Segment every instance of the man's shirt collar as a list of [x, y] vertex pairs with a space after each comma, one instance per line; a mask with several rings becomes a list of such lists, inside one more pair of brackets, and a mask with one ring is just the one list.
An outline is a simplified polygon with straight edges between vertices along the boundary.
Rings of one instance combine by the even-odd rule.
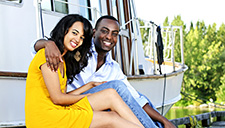
[[[111, 51], [107, 53], [106, 56], [106, 60], [105, 64], [113, 64], [113, 60], [114, 61], [111, 56]], [[93, 39], [92, 40], [91, 52], [96, 58], [97, 60], [97, 57], [98, 53], [97, 53]]]

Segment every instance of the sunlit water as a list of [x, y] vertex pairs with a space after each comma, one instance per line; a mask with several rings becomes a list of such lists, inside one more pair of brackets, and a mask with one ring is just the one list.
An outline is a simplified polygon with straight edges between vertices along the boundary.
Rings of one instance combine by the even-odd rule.
[[[185, 117], [192, 116], [204, 113], [206, 113], [214, 111], [225, 111], [225, 109], [219, 108], [178, 108], [172, 107], [165, 116], [166, 118], [170, 120], [173, 119]], [[180, 125], [179, 128], [185, 128], [185, 125]]]

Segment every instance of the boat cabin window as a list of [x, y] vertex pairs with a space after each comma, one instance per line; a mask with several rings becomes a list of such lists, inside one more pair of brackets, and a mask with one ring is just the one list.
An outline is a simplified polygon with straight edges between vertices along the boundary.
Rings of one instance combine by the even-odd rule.
[[80, 14], [86, 18], [90, 20], [92, 20], [91, 13], [91, 9], [86, 8], [86, 7], [90, 7], [90, 0], [79, 0], [79, 4], [83, 7], [80, 7]]
[[92, 20], [91, 13], [91, 9], [88, 9], [89, 6], [90, 8], [90, 0], [42, 0], [42, 1], [41, 5], [43, 10], [48, 11], [52, 11], [54, 12], [66, 14], [77, 13], [81, 15], [90, 20]]
[[65, 3], [63, 3], [68, 1], [66, 0], [60, 0], [60, 2], [55, 0], [42, 0], [42, 4], [41, 2], [42, 8], [44, 10], [56, 12], [67, 14], [68, 14], [68, 5]]

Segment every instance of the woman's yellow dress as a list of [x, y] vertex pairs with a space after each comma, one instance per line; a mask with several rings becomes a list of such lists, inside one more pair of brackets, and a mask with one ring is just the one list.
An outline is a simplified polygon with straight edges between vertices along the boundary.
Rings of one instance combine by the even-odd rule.
[[[41, 72], [40, 67], [42, 64], [46, 63], [45, 53], [45, 49], [41, 49], [36, 55], [33, 59], [30, 65], [28, 70], [28, 74], [26, 83], [26, 87], [25, 110], [25, 120], [27, 128], [87, 128], [90, 126], [93, 116], [93, 111], [87, 98], [87, 97], [84, 98], [74, 104], [69, 106], [65, 106], [55, 105], [51, 100]], [[64, 74], [64, 79], [58, 70], [59, 79], [61, 88], [61, 92], [62, 90], [63, 94], [66, 87], [67, 79], [66, 74]], [[64, 63], [64, 69], [66, 69], [65, 62]]]

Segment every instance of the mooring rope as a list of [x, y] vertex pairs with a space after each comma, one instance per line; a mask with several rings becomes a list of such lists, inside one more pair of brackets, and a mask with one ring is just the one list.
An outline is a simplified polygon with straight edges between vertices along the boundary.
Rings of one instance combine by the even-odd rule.
[[162, 114], [163, 116], [164, 110], [164, 105], [165, 99], [166, 85], [166, 74], [164, 74], [164, 82], [163, 95], [162, 108], [161, 116]]
[[203, 127], [199, 124], [197, 119], [196, 116], [188, 116], [190, 121], [189, 127], [194, 128], [201, 128]]

